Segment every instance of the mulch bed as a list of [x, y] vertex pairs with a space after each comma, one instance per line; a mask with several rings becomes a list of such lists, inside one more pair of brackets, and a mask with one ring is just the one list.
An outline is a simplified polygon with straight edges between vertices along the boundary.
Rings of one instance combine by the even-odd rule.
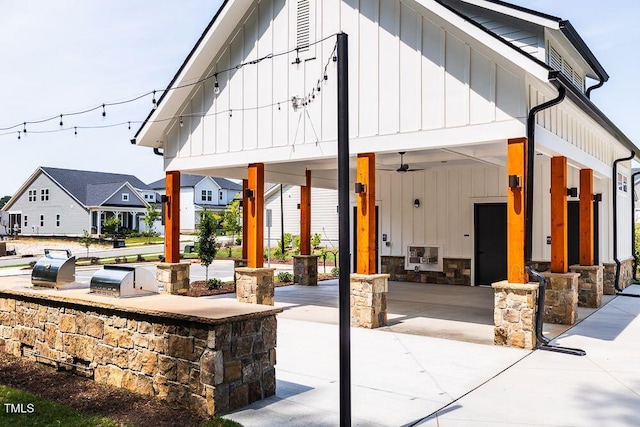
[[0, 352], [0, 384], [20, 389], [67, 406], [87, 415], [98, 415], [110, 418], [122, 424], [132, 424], [139, 427], [151, 427], [166, 426], [170, 427], [199, 426], [205, 420], [192, 411], [177, 407], [159, 399], [132, 393], [126, 390], [95, 383], [93, 380], [31, 361], [19, 359]]
[[[208, 289], [204, 280], [191, 282], [188, 296], [195, 297], [207, 296], [231, 293], [235, 293], [235, 286], [233, 282], [223, 283], [220, 288]], [[318, 276], [318, 281], [334, 279], [336, 278], [329, 274], [319, 273]], [[291, 282], [274, 282], [275, 287], [289, 286], [294, 284]]]

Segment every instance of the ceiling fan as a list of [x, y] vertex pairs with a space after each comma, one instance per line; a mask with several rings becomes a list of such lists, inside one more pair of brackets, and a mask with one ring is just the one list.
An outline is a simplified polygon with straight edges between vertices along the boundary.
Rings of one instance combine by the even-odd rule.
[[420, 171], [424, 169], [411, 169], [408, 164], [404, 163], [403, 158], [404, 154], [406, 154], [406, 152], [399, 152], [399, 153], [401, 157], [400, 161], [400, 165], [398, 169], [396, 169], [396, 172], [404, 173], [407, 172]]

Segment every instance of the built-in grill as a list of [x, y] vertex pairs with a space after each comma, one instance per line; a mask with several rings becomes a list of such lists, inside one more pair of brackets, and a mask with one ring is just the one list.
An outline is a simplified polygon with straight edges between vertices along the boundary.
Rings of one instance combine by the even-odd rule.
[[116, 297], [128, 297], [148, 295], [158, 293], [158, 286], [155, 278], [153, 274], [142, 267], [115, 265], [107, 265], [102, 269], [93, 274], [90, 283], [90, 293], [96, 293]]
[[70, 250], [66, 249], [44, 249], [44, 257], [40, 258], [33, 267], [31, 281], [34, 286], [39, 286], [60, 289], [79, 287], [75, 280], [76, 257], [72, 255]]

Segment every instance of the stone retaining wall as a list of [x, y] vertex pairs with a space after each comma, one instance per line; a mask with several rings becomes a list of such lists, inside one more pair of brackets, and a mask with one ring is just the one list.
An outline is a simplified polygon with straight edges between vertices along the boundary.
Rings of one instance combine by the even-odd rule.
[[471, 259], [447, 258], [443, 258], [443, 271], [421, 271], [417, 272], [405, 269], [405, 256], [381, 256], [381, 274], [389, 274], [389, 281], [398, 281], [428, 283], [459, 285], [471, 286]]
[[[606, 295], [616, 295], [615, 282], [616, 263], [603, 263], [604, 268], [603, 283], [603, 293]], [[619, 288], [624, 289], [633, 283], [633, 257], [625, 260], [620, 260], [620, 267]]]
[[[192, 408], [206, 415], [223, 414], [275, 394], [276, 332], [276, 318], [274, 313], [256, 313], [241, 319], [212, 323], [173, 318], [169, 316], [140, 314], [121, 310], [93, 307], [26, 296], [0, 294], [0, 351], [54, 365], [54, 359], [86, 366], [96, 382], [124, 388], [140, 394], [154, 396]], [[35, 358], [34, 352], [44, 357]]]

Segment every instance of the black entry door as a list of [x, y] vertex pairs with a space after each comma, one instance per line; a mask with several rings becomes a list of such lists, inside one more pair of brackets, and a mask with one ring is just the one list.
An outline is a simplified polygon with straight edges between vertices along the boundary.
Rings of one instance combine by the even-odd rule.
[[[570, 266], [580, 264], [580, 244], [579, 221], [580, 217], [579, 210], [579, 201], [568, 201], [568, 222], [567, 226], [568, 240], [568, 262]], [[594, 230], [594, 265], [599, 265], [599, 253], [598, 248], [599, 244], [598, 213], [598, 202], [594, 202], [593, 210], [594, 212], [593, 226]]]
[[[353, 225], [354, 223], [353, 232], [353, 244], [352, 267], [353, 272], [357, 267], [357, 217], [357, 206], [353, 206]], [[378, 272], [379, 256], [378, 232], [379, 228], [378, 219], [379, 207], [375, 205], [375, 230], [376, 234], [375, 245], [375, 265], [376, 273]]]
[[504, 203], [492, 203], [490, 204], [475, 204], [474, 209], [475, 255], [475, 285], [487, 285], [507, 279], [507, 205]]

